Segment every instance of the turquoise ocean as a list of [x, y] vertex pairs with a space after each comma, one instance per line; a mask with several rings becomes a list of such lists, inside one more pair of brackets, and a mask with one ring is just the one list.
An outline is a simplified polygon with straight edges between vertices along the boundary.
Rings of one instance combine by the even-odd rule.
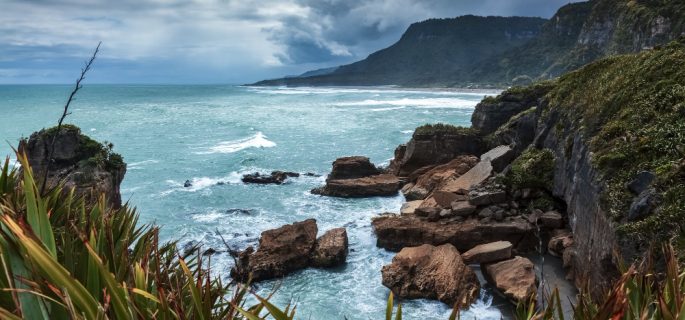
[[[256, 289], [264, 294], [280, 283], [273, 302], [283, 306], [290, 302], [298, 305], [298, 319], [382, 319], [389, 290], [381, 285], [381, 267], [391, 261], [393, 253], [377, 248], [370, 218], [384, 212], [398, 212], [403, 200], [400, 195], [388, 198], [344, 199], [322, 197], [310, 194], [309, 190], [323, 184], [334, 160], [342, 156], [365, 155], [378, 165], [388, 165], [396, 146], [409, 140], [414, 128], [422, 124], [439, 122], [468, 126], [474, 107], [487, 93], [377, 88], [271, 88], [218, 85], [193, 86], [119, 85], [86, 85], [73, 103], [67, 122], [81, 127], [84, 133], [98, 140], [111, 142], [129, 165], [122, 187], [122, 198], [138, 209], [142, 223], [156, 223], [165, 240], [179, 239], [182, 245], [192, 242], [220, 251], [211, 258], [213, 272], [227, 280], [233, 260], [225, 250], [221, 237], [235, 250], [255, 245], [262, 231], [309, 218], [317, 219], [320, 234], [331, 228], [346, 226], [350, 242], [350, 252], [346, 266], [328, 270], [306, 269], [279, 280], [259, 283]], [[0, 85], [0, 155], [13, 157], [12, 149], [21, 137], [28, 137], [32, 132], [55, 125], [71, 87], [56, 85]], [[241, 174], [274, 170], [315, 173], [322, 176], [293, 178], [285, 185], [245, 185], [240, 182]], [[442, 303], [424, 300], [403, 301], [404, 319], [446, 319], [452, 310]], [[495, 298], [491, 289], [484, 285], [480, 298], [462, 317], [466, 319], [500, 319], [504, 302]], [[183, 188], [185, 180], [190, 180], [193, 187]]]

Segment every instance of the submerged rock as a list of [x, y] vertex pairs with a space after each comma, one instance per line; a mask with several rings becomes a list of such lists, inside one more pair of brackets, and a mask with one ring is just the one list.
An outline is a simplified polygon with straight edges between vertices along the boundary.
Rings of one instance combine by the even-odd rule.
[[264, 175], [258, 172], [243, 175], [241, 180], [245, 183], [264, 184], [282, 184], [290, 177], [299, 177], [300, 175], [299, 173], [291, 172], [277, 171], [273, 171], [268, 175]]
[[382, 284], [390, 289], [398, 297], [412, 299], [424, 298], [438, 300], [452, 306], [456, 304], [462, 308], [468, 308], [479, 295], [480, 285], [476, 274], [467, 266], [463, 262], [457, 249], [450, 244], [435, 246], [426, 244], [416, 247], [408, 247], [403, 249], [393, 258], [392, 263], [382, 268]]

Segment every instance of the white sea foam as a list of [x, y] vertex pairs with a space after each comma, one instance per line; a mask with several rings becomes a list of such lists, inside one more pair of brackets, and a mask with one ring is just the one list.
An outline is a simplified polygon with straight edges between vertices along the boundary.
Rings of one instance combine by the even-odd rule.
[[221, 142], [214, 146], [208, 149], [208, 151], [196, 152], [196, 154], [230, 153], [234, 153], [245, 149], [252, 148], [268, 148], [275, 147], [276, 143], [267, 139], [267, 137], [261, 132], [257, 132], [256, 134], [250, 137], [236, 140], [228, 141]]
[[416, 93], [433, 95], [454, 96], [475, 96], [482, 97], [499, 94], [497, 91], [469, 92], [438, 90], [412, 89], [406, 89], [389, 87], [385, 88], [381, 87], [357, 88], [329, 87], [249, 87], [248, 85], [247, 89], [253, 92], [274, 95], [298, 95], [321, 94], [340, 94], [349, 93], [362, 94], [366, 93], [379, 95], [380, 94], [393, 94]]
[[146, 160], [142, 161], [134, 162], [127, 165], [127, 169], [130, 170], [137, 170], [141, 169], [146, 165], [151, 164], [155, 164], [160, 162], [158, 160], [150, 159], [151, 160]]
[[224, 177], [196, 177], [189, 179], [191, 186], [189, 187], [184, 187], [184, 182], [180, 181], [172, 180], [166, 180], [166, 182], [171, 188], [161, 193], [162, 196], [165, 196], [171, 193], [176, 192], [195, 192], [203, 190], [213, 186], [219, 185], [220, 183], [229, 184], [236, 184], [241, 182], [241, 178], [243, 173], [235, 172], [231, 172], [230, 174]]
[[370, 111], [378, 112], [383, 111], [399, 110], [402, 109], [407, 108], [404, 106], [397, 106], [399, 107], [394, 107], [378, 108], [370, 109]]
[[404, 130], [402, 131], [401, 132], [401, 133], [406, 134], [411, 134], [415, 131], [413, 130]]
[[338, 103], [337, 106], [385, 106], [408, 107], [431, 108], [446, 108], [469, 109], [474, 108], [478, 101], [455, 98], [401, 98], [403, 99], [385, 100], [368, 99], [362, 101], [346, 102]]

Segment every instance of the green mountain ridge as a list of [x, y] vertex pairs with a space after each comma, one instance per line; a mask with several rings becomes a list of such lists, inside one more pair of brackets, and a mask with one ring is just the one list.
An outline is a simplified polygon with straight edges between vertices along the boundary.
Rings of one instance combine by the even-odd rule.
[[328, 73], [261, 81], [254, 85], [316, 86], [321, 85], [392, 85], [422, 87], [503, 87], [528, 83], [537, 80], [553, 78], [603, 57], [616, 54], [634, 53], [667, 43], [685, 33], [685, 2], [677, 0], [594, 0], [565, 5], [550, 19], [514, 17], [486, 17], [466, 16], [450, 19], [433, 19], [413, 24], [396, 44], [373, 53], [363, 60], [333, 69]]

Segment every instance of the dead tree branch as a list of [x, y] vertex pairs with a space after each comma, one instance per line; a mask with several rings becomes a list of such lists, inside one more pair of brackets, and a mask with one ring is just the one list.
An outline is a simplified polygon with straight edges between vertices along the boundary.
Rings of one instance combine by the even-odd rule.
[[75, 96], [82, 87], [82, 82], [85, 78], [87, 72], [91, 69], [92, 65], [95, 60], [102, 42], [99, 42], [90, 59], [85, 62], [85, 66], [81, 70], [80, 77], [77, 79], [74, 87], [70, 94], [66, 103], [64, 106], [63, 112], [60, 118], [55, 132], [51, 140], [50, 146], [48, 150], [47, 164], [45, 170], [41, 186], [41, 195], [45, 194], [45, 190], [50, 169], [50, 166], [54, 159], [52, 159], [57, 136], [61, 129], [64, 119], [70, 114], [69, 107]]

